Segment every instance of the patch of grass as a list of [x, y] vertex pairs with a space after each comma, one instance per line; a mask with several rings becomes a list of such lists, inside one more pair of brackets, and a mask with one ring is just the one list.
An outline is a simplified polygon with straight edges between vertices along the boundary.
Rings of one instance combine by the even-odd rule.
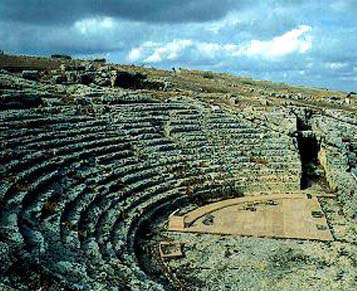
[[214, 79], [214, 74], [212, 72], [208, 71], [204, 71], [203, 73], [202, 71], [202, 77], [208, 79]]

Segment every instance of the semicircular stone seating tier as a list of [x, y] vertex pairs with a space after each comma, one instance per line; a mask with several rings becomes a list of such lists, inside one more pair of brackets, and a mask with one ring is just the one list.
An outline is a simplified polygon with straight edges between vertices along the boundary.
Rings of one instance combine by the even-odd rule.
[[[135, 243], [135, 225], [147, 211], [181, 197], [190, 197], [198, 193], [224, 193], [227, 189], [240, 195], [258, 191], [294, 191], [300, 188], [301, 164], [293, 139], [284, 134], [256, 124], [246, 119], [244, 115], [213, 111], [207, 106], [185, 100], [168, 102], [148, 102], [144, 100], [131, 103], [110, 106], [102, 114], [87, 116], [70, 107], [7, 111], [0, 112], [0, 135], [1, 145], [0, 228], [1, 246], [12, 250], [3, 258], [7, 267], [0, 270], [4, 274], [9, 274], [13, 265], [21, 262], [26, 266], [39, 266], [41, 272], [48, 273], [71, 288], [81, 288], [91, 290], [116, 287], [122, 290], [133, 288], [140, 290], [159, 290], [163, 288], [160, 284], [152, 281], [141, 271], [132, 247]], [[9, 276], [10, 283], [21, 287], [19, 282]]]

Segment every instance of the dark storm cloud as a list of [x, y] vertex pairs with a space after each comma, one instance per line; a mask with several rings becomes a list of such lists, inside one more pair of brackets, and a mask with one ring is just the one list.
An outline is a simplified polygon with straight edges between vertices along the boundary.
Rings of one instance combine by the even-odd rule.
[[356, 91], [357, 69], [356, 31], [357, 21], [355, 14], [357, 7], [357, 0], [178, 0], [0, 0], [0, 48], [8, 53], [40, 55], [56, 53], [62, 53], [80, 57], [91, 57], [98, 54], [102, 55], [112, 62], [146, 64], [166, 68], [174, 66], [210, 70], [221, 70], [227, 72], [275, 81]]
[[0, 0], [0, 20], [40, 24], [44, 25], [55, 24], [70, 24], [77, 20], [89, 17], [98, 16], [107, 16], [115, 18], [123, 18], [137, 21], [174, 23], [187, 22], [203, 22], [220, 18], [226, 15], [230, 11], [245, 7], [251, 1], [243, 0], [220, 0], [218, 4], [216, 0], [106, 0], [104, 1], [96, 0]]

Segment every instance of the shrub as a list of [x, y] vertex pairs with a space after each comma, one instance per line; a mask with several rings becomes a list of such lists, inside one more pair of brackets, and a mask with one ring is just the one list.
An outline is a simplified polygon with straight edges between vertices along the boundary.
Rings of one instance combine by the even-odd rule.
[[205, 78], [210, 79], [214, 79], [214, 74], [212, 72], [206, 71], [202, 73], [202, 76]]

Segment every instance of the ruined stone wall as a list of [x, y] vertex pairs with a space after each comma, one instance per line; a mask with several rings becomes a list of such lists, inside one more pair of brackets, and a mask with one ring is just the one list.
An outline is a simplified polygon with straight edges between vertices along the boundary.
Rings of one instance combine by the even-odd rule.
[[329, 182], [331, 189], [337, 192], [340, 201], [344, 206], [345, 213], [351, 218], [357, 219], [357, 184], [351, 172], [356, 168], [356, 153], [357, 119], [354, 114], [343, 114], [333, 111], [325, 111], [327, 112], [313, 118], [313, 130], [316, 134], [320, 142], [321, 146], [319, 154], [319, 160], [324, 168], [327, 180]]

